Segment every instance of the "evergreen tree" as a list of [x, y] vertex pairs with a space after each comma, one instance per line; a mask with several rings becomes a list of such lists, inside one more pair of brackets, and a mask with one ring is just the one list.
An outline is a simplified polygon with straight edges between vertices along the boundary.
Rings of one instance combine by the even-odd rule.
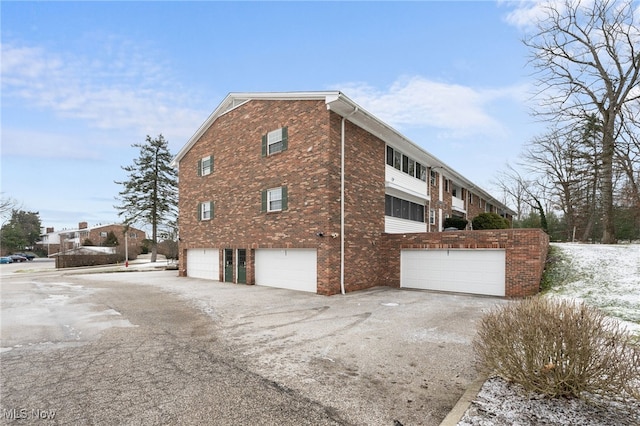
[[1, 246], [8, 251], [15, 251], [27, 249], [33, 249], [35, 243], [39, 240], [41, 228], [41, 221], [38, 212], [29, 212], [21, 210], [12, 210], [11, 219], [2, 228]]
[[141, 150], [139, 156], [132, 165], [121, 168], [129, 174], [127, 180], [115, 183], [123, 185], [123, 189], [117, 198], [122, 204], [114, 207], [119, 210], [118, 215], [123, 217], [125, 225], [139, 223], [151, 225], [152, 229], [152, 252], [151, 261], [155, 263], [157, 255], [158, 229], [162, 224], [173, 222], [177, 215], [177, 202], [178, 198], [177, 185], [177, 171], [170, 165], [172, 157], [168, 149], [168, 143], [161, 134], [154, 139], [147, 135], [145, 144], [133, 144], [132, 146]]
[[113, 231], [109, 231], [103, 244], [104, 246], [109, 247], [115, 247], [119, 245], [119, 241], [116, 235]]

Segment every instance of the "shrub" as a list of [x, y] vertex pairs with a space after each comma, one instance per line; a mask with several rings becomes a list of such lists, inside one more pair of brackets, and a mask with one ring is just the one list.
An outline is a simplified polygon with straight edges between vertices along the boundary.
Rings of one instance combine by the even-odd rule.
[[462, 218], [456, 217], [449, 217], [444, 220], [444, 229], [452, 227], [454, 227], [460, 230], [465, 230], [468, 223], [468, 221], [467, 220]]
[[580, 303], [538, 296], [533, 298], [503, 306], [488, 313], [480, 323], [474, 347], [480, 366], [488, 372], [519, 384], [529, 391], [543, 394], [549, 397], [575, 397], [586, 399], [593, 395], [623, 400], [640, 399], [640, 350], [630, 334], [614, 320], [595, 308]]
[[499, 215], [495, 213], [481, 213], [472, 220], [473, 230], [494, 229], [508, 229], [510, 226], [508, 221]]

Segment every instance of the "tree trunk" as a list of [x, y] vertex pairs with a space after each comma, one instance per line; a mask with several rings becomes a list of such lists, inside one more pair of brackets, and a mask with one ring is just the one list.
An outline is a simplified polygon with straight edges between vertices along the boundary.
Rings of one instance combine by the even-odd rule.
[[154, 218], [154, 222], [152, 225], [152, 241], [151, 262], [156, 262], [157, 258], [157, 225], [155, 220]]
[[613, 207], [613, 163], [615, 147], [614, 132], [614, 117], [610, 117], [604, 116], [605, 120], [602, 138], [603, 138], [602, 163], [602, 205], [603, 213], [602, 220], [603, 230], [601, 243], [605, 244], [615, 244], [616, 242]]

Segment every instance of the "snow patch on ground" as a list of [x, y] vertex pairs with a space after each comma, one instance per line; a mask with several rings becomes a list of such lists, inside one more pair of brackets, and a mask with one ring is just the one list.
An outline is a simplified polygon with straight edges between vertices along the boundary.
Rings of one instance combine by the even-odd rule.
[[[64, 282], [30, 281], [32, 282], [19, 282], [3, 283], [5, 293], [13, 295], [7, 300], [3, 300], [0, 316], [2, 331], [2, 338], [0, 353], [22, 346], [18, 341], [25, 341], [28, 346], [73, 343], [97, 337], [101, 332], [112, 327], [135, 327], [117, 311], [112, 308], [91, 303], [87, 297], [99, 290], [88, 289], [83, 286]], [[33, 287], [33, 292], [23, 292], [21, 288], [28, 285]]]
[[640, 403], [632, 407], [625, 407], [615, 402], [588, 403], [577, 399], [550, 399], [535, 395], [527, 395], [522, 388], [498, 378], [490, 378], [484, 385], [474, 401], [457, 426], [535, 426], [542, 425], [611, 426], [636, 425], [640, 424]]
[[566, 272], [563, 283], [553, 287], [547, 295], [569, 298], [580, 301], [599, 308], [611, 316], [620, 319], [630, 332], [640, 333], [640, 244], [614, 245], [580, 244], [565, 244], [552, 244], [561, 251], [563, 268]]
[[[629, 332], [640, 335], [640, 244], [616, 245], [563, 244], [552, 244], [560, 250], [561, 273], [557, 281], [547, 293], [547, 297], [560, 297], [580, 301], [599, 308], [612, 317], [619, 319]], [[546, 425], [586, 425], [599, 426], [622, 425], [640, 425], [640, 403], [626, 407], [610, 401], [602, 401], [597, 405], [574, 399], [551, 399], [529, 394], [516, 385], [495, 377], [487, 380], [457, 426], [494, 426], [519, 425], [523, 426]]]

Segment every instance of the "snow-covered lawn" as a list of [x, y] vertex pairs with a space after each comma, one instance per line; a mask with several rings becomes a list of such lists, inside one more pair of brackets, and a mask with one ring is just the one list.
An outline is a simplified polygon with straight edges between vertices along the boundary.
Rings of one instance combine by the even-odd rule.
[[[629, 332], [640, 336], [640, 244], [614, 245], [552, 244], [554, 249], [551, 253], [556, 263], [551, 276], [551, 288], [545, 293], [545, 297], [560, 297], [574, 299], [599, 308], [611, 316], [619, 319]], [[538, 425], [640, 425], [640, 403], [623, 408], [616, 403], [604, 401], [598, 406], [574, 399], [556, 399], [552, 400], [535, 395], [527, 395], [515, 385], [507, 383], [499, 378], [488, 379], [457, 426]]]
[[640, 244], [599, 245], [595, 244], [552, 244], [559, 252], [560, 258], [552, 286], [546, 295], [572, 298], [601, 309], [611, 316], [622, 320], [629, 331], [640, 334]]

